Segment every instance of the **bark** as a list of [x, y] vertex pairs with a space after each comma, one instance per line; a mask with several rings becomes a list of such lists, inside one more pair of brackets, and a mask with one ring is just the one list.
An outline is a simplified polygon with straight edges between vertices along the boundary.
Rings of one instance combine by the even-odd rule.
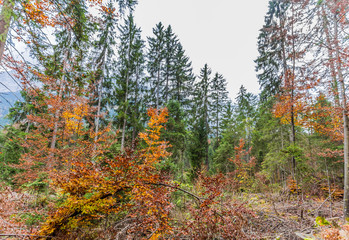
[[207, 90], [208, 82], [206, 78], [205, 82], [205, 86], [204, 107], [205, 128], [206, 139], [204, 140], [206, 141], [205, 146], [205, 163], [207, 170], [208, 172], [209, 170], [209, 162], [208, 155], [209, 151], [208, 136], [208, 131], [209, 127], [208, 122], [208, 94]]
[[94, 141], [95, 147], [94, 145], [94, 150], [96, 150], [96, 145], [98, 138], [99, 127], [101, 110], [101, 101], [102, 97], [103, 83], [103, 77], [100, 78], [98, 85], [98, 98], [97, 111], [97, 115], [95, 119], [95, 134]]
[[[58, 106], [56, 112], [55, 110], [54, 121], [55, 121], [52, 136], [50, 147], [49, 163], [48, 164], [50, 170], [52, 165], [51, 163], [54, 156], [54, 152], [56, 145], [58, 129], [58, 125], [60, 117], [60, 112], [61, 108], [62, 107]], [[60, 81], [60, 83], [58, 97], [59, 101], [61, 102], [63, 94], [63, 90], [65, 82], [65, 78], [64, 75]]]
[[1, 63], [4, 51], [8, 33], [10, 27], [12, 15], [13, 8], [14, 6], [14, 2], [10, 0], [3, 0], [3, 4], [2, 9], [0, 15], [0, 63]]
[[94, 150], [96, 150], [96, 144], [98, 140], [98, 135], [100, 122], [101, 106], [102, 96], [103, 86], [104, 74], [105, 62], [105, 58], [107, 51], [107, 47], [105, 44], [101, 55], [101, 60], [99, 64], [97, 69], [98, 73], [97, 77], [98, 81], [98, 85], [97, 90], [98, 90], [97, 94], [98, 94], [97, 113], [95, 120], [95, 129], [94, 146]]
[[[294, 29], [294, 7], [292, 3], [292, 13], [291, 32], [293, 40], [292, 41], [292, 73], [289, 77], [291, 81], [291, 141], [294, 147], [296, 143], [296, 135], [295, 124], [294, 105], [294, 99], [295, 79], [295, 72], [296, 52], [295, 46]], [[296, 172], [296, 161], [295, 156], [292, 156], [293, 179], [294, 178], [295, 180]]]
[[219, 133], [219, 108], [220, 104], [219, 99], [219, 93], [220, 93], [218, 89], [216, 93], [217, 94], [216, 97], [215, 101], [216, 99], [216, 141], [218, 141]]
[[[124, 115], [125, 114], [123, 121], [122, 131], [121, 146], [121, 151], [124, 151], [125, 147], [125, 135], [127, 120], [126, 116], [127, 114], [127, 107], [126, 107], [125, 111]], [[127, 93], [125, 98], [126, 100], [127, 98]]]
[[338, 107], [340, 106], [339, 97], [339, 93], [337, 77], [336, 70], [334, 63], [334, 59], [332, 47], [332, 43], [328, 26], [328, 22], [325, 11], [323, 5], [321, 9], [323, 21], [324, 32], [326, 36], [326, 41], [329, 59], [329, 63], [332, 79], [332, 90], [335, 95], [335, 106]]
[[[129, 70], [129, 66], [128, 66], [127, 67], [126, 80], [125, 97], [124, 101], [125, 105], [125, 108], [123, 122], [122, 130], [121, 147], [121, 148], [122, 153], [125, 149], [125, 136], [127, 120], [128, 106], [128, 91], [130, 74]], [[131, 47], [131, 39], [129, 39], [128, 51], [127, 54], [128, 54], [127, 59], [127, 66], [130, 63], [131, 59], [130, 55]]]
[[160, 80], [160, 75], [161, 63], [159, 63], [159, 67], [158, 69], [157, 76], [156, 91], [156, 109], [160, 108], [159, 107], [159, 96]]
[[[60, 119], [60, 113], [62, 108], [60, 103], [59, 105], [55, 111], [54, 120], [54, 127], [52, 135], [52, 138], [50, 146], [50, 151], [48, 165], [49, 169], [53, 168], [52, 167], [52, 162], [54, 155], [54, 150], [55, 152], [57, 138], [59, 121]], [[63, 75], [60, 81], [58, 96], [58, 101], [61, 103], [62, 102], [63, 94], [64, 89], [66, 81], [66, 77], [65, 75], [68, 71], [69, 47], [68, 49], [68, 45], [65, 51], [63, 62]], [[70, 42], [70, 35], [68, 41]]]
[[[135, 116], [138, 120], [139, 116], [139, 106], [138, 102], [139, 82], [139, 66], [137, 66], [136, 71], [136, 80], [135, 97]], [[133, 125], [132, 140], [132, 148], [136, 147], [135, 146], [135, 141], [137, 134], [137, 124], [135, 121]]]
[[344, 140], [344, 218], [347, 219], [349, 218], [349, 138], [349, 131], [347, 105], [344, 77], [342, 73], [342, 66], [339, 48], [338, 35], [338, 22], [336, 14], [334, 16], [334, 33], [335, 37], [334, 41], [336, 58], [337, 73], [341, 87], [342, 107], [343, 122]]
[[165, 94], [165, 103], [169, 102], [168, 101], [169, 89], [169, 72], [168, 74], [169, 70], [167, 67], [166, 81]]
[[177, 80], [176, 78], [177, 84], [177, 101], [181, 103], [181, 96], [180, 98], [181, 90], [181, 85], [180, 80], [181, 82], [180, 77], [177, 76]]

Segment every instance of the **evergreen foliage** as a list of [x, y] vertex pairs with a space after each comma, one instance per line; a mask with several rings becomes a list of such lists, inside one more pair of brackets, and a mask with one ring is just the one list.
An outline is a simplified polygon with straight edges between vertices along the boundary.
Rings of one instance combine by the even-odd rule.
[[[347, 8], [336, 1], [287, 1], [270, 0], [263, 27], [258, 38], [258, 57], [255, 62], [261, 93], [257, 95], [250, 92], [242, 85], [233, 103], [228, 96], [227, 81], [221, 73], [213, 71], [206, 63], [196, 76], [189, 57], [171, 25], [165, 26], [160, 22], [154, 26], [152, 36], [142, 39], [142, 30], [136, 24], [133, 12], [137, 0], [119, 0], [115, 2], [71, 0], [42, 1], [15, 2], [17, 34], [30, 49], [33, 62], [19, 60], [5, 55], [4, 66], [15, 72], [23, 84], [22, 99], [15, 104], [8, 116], [12, 123], [0, 131], [0, 181], [20, 191], [21, 187], [46, 198], [41, 203], [34, 203], [35, 215], [26, 215], [28, 225], [43, 225], [32, 231], [59, 239], [86, 238], [92, 232], [92, 239], [103, 238], [104, 229], [111, 237], [139, 239], [165, 239], [193, 237], [198, 239], [245, 238], [244, 225], [254, 220], [244, 206], [230, 201], [237, 192], [264, 193], [273, 206], [275, 214], [279, 216], [274, 203], [272, 191], [281, 190], [299, 201], [305, 196], [325, 198], [332, 205], [334, 195], [342, 196], [338, 189], [346, 188], [344, 199], [349, 205], [348, 168], [343, 172], [342, 159], [348, 160], [349, 133], [346, 101], [348, 48], [346, 38]], [[90, 9], [97, 7], [100, 11], [96, 16], [90, 15]], [[49, 39], [43, 31], [49, 31], [55, 28]], [[305, 213], [301, 208], [301, 225]], [[39, 223], [49, 215], [48, 222]], [[306, 35], [303, 26], [311, 32]], [[195, 199], [190, 201], [186, 194]], [[340, 12], [343, 19], [337, 19]]]
[[280, 90], [282, 82], [282, 78], [285, 73], [286, 58], [288, 58], [285, 53], [286, 43], [286, 37], [285, 32], [287, 12], [289, 5], [288, 1], [271, 0], [269, 2], [268, 11], [265, 17], [265, 24], [261, 30], [258, 39], [258, 49], [259, 55], [256, 61], [255, 59], [257, 75], [262, 92], [261, 93], [261, 100], [267, 100], [267, 98], [275, 96]]

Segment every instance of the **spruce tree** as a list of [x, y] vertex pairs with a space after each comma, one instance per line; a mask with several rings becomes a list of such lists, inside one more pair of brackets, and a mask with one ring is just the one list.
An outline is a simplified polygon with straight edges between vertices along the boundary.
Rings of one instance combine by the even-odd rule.
[[212, 127], [213, 133], [217, 142], [219, 141], [222, 126], [222, 114], [224, 107], [227, 102], [228, 98], [228, 93], [226, 89], [227, 84], [226, 80], [221, 74], [217, 73], [216, 72], [211, 82], [211, 93], [210, 97], [212, 98], [211, 113]]
[[173, 33], [171, 25], [170, 25], [166, 28], [165, 33], [165, 38], [164, 65], [162, 70], [162, 74], [164, 78], [163, 100], [166, 104], [171, 98], [171, 90], [173, 87], [173, 83], [175, 79], [175, 69], [176, 71], [175, 65], [177, 65], [175, 57], [178, 41], [177, 36]]
[[188, 110], [189, 100], [192, 94], [193, 89], [192, 89], [194, 78], [192, 71], [191, 63], [189, 59], [185, 54], [183, 47], [172, 29], [170, 25], [165, 29], [161, 22], [153, 29], [154, 37], [148, 37], [149, 50], [148, 53], [148, 69], [149, 77], [148, 81], [149, 93], [149, 100], [150, 106], [154, 106], [158, 108], [165, 105], [170, 99], [178, 101], [183, 107], [183, 108]]
[[160, 21], [153, 29], [154, 37], [148, 37], [148, 41], [149, 49], [147, 55], [148, 59], [147, 64], [147, 69], [150, 76], [148, 80], [149, 93], [149, 97], [148, 101], [150, 105], [156, 107], [154, 108], [159, 108], [163, 104], [163, 100], [162, 100], [160, 95], [163, 91], [165, 78], [162, 75], [162, 71], [164, 67], [165, 63], [165, 37], [164, 26]]
[[123, 25], [119, 27], [120, 34], [119, 38], [120, 44], [118, 51], [117, 73], [116, 78], [117, 83], [116, 90], [116, 105], [118, 106], [117, 121], [120, 129], [122, 129], [121, 144], [121, 150], [124, 150], [126, 134], [130, 126], [132, 129], [132, 137], [134, 138], [138, 128], [137, 118], [139, 117], [140, 109], [140, 83], [142, 76], [144, 67], [143, 66], [144, 61], [143, 52], [144, 43], [141, 37], [141, 30], [135, 26], [133, 15], [130, 15], [125, 21]]
[[170, 143], [169, 152], [171, 152], [171, 156], [168, 160], [171, 167], [172, 173], [178, 173], [180, 169], [184, 170], [185, 164], [185, 150], [187, 149], [186, 144], [187, 136], [187, 132], [184, 112], [179, 102], [174, 100], [170, 100], [166, 106], [169, 113], [168, 120], [166, 124], [166, 130], [162, 135], [163, 138]]
[[[116, 16], [113, 11], [103, 11], [101, 19], [102, 19], [98, 27], [99, 31], [97, 36], [97, 40], [94, 45], [94, 49], [95, 55], [92, 60], [93, 64], [92, 64], [91, 68], [95, 67], [95, 76], [92, 80], [91, 83], [94, 87], [95, 92], [94, 95], [97, 108], [95, 120], [95, 133], [99, 133], [98, 132], [100, 127], [100, 116], [103, 110], [110, 110], [111, 100], [113, 92], [112, 91], [113, 82], [111, 77], [112, 73], [115, 63], [115, 53], [114, 49], [116, 44], [116, 28], [117, 20]], [[108, 3], [108, 9], [113, 9], [112, 3]], [[98, 137], [96, 134], [94, 141], [96, 142]]]
[[200, 168], [201, 164], [205, 164], [206, 169], [209, 170], [210, 165], [209, 162], [209, 135], [210, 131], [209, 118], [209, 112], [211, 103], [210, 98], [210, 92], [211, 70], [206, 63], [201, 70], [198, 81], [195, 85], [194, 102], [193, 115], [192, 140], [192, 144], [190, 147], [190, 157], [193, 168], [196, 170]]
[[171, 95], [173, 99], [179, 102], [184, 110], [188, 112], [190, 105], [190, 100], [193, 96], [193, 86], [195, 79], [192, 68], [189, 58], [185, 55], [185, 51], [180, 43], [178, 42], [176, 50], [175, 58], [174, 73], [174, 79], [173, 86], [171, 90]]
[[[251, 93], [247, 92], [246, 88], [243, 86], [241, 86], [237, 97], [236, 98], [237, 104], [235, 116], [236, 116], [236, 124], [237, 124], [240, 137], [244, 139], [246, 144], [246, 149], [249, 149], [252, 144], [252, 133], [254, 128], [255, 122], [255, 115], [256, 110], [255, 106], [257, 105], [257, 97]], [[246, 157], [249, 158], [249, 156]]]
[[271, 0], [269, 3], [269, 8], [265, 18], [265, 24], [261, 30], [258, 39], [258, 48], [259, 56], [255, 61], [256, 65], [257, 77], [258, 77], [261, 90], [261, 99], [265, 100], [269, 97], [273, 96], [279, 92], [282, 84], [282, 76], [285, 74], [287, 66], [286, 62], [289, 57], [286, 54], [286, 33], [285, 29], [286, 25], [286, 12], [289, 6], [288, 1]]

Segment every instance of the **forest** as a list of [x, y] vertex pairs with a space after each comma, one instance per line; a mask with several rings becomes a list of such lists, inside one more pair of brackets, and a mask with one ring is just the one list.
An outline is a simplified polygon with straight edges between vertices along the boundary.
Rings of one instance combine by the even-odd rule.
[[[260, 94], [253, 94], [242, 85], [235, 99], [229, 99], [228, 79], [205, 63], [197, 74], [175, 29], [160, 22], [154, 26], [150, 36], [144, 36], [134, 17], [138, 0], [0, 0], [0, 59], [1, 71], [10, 77], [0, 79], [0, 84], [11, 92], [8, 81], [22, 89], [19, 96], [0, 93], [0, 101], [9, 103], [11, 107], [0, 130], [0, 239], [116, 239], [120, 240], [133, 239], [223, 240], [230, 239], [295, 239], [330, 240], [349, 239], [349, 131], [347, 94], [349, 83], [349, 0], [270, 0], [256, 43], [258, 51], [254, 69], [260, 86]], [[22, 54], [25, 48], [30, 54]]]

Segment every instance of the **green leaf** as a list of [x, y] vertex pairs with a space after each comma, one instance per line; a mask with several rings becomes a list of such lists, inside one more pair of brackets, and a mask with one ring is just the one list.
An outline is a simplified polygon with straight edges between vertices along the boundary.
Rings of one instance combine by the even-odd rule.
[[91, 193], [86, 193], [84, 196], [85, 199], [89, 199], [95, 194]]
[[316, 219], [316, 221], [317, 225], [321, 226], [330, 225], [330, 223], [323, 217], [318, 216]]

